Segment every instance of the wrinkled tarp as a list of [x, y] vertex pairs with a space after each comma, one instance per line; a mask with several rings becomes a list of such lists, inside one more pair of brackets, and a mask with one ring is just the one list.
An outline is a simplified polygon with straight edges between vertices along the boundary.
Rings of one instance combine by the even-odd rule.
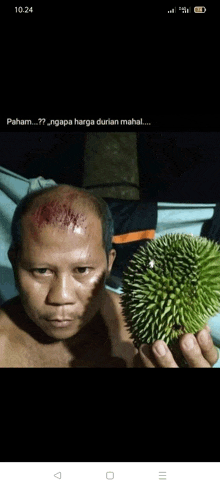
[[0, 166], [0, 305], [11, 298], [18, 295], [18, 291], [15, 287], [12, 267], [7, 255], [11, 242], [11, 224], [14, 212], [17, 205], [24, 196], [35, 190], [41, 189], [52, 186], [57, 185], [55, 181], [51, 179], [45, 180], [42, 176], [32, 179], [28, 179], [22, 176], [18, 175], [7, 169]]

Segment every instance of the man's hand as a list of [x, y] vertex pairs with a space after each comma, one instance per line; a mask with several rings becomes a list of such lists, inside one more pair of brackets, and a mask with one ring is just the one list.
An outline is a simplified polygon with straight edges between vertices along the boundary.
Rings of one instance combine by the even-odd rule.
[[[181, 336], [179, 342], [180, 349], [187, 363], [190, 368], [210, 368], [218, 361], [218, 353], [214, 345], [211, 337], [209, 333], [210, 329], [208, 325], [206, 325], [203, 330], [197, 333], [196, 337], [192, 334], [188, 333]], [[165, 342], [161, 340], [156, 340], [152, 346], [144, 344], [139, 348], [139, 352], [136, 356], [134, 362], [134, 367], [141, 368], [179, 368], [179, 366], [174, 359], [172, 354]]]

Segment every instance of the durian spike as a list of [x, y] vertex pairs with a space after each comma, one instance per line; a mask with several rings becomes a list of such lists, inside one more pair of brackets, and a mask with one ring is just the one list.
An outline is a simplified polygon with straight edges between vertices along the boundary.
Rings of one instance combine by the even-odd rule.
[[180, 336], [186, 333], [196, 333], [201, 330], [211, 317], [220, 313], [220, 245], [206, 238], [187, 234], [175, 233], [177, 234], [168, 234], [150, 241], [140, 247], [133, 256], [123, 275], [121, 300], [123, 312], [130, 333], [137, 348], [144, 343], [152, 344], [158, 339], [163, 338], [167, 345], [173, 348], [178, 343]]

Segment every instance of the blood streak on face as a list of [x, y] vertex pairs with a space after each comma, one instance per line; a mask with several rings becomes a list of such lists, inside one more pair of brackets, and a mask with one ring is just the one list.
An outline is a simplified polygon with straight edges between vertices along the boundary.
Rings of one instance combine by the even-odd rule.
[[41, 228], [48, 224], [49, 225], [58, 226], [62, 228], [71, 228], [72, 232], [76, 226], [80, 226], [86, 220], [83, 214], [74, 211], [68, 203], [61, 203], [57, 200], [52, 200], [38, 206], [36, 210], [32, 214], [32, 222], [39, 228]]

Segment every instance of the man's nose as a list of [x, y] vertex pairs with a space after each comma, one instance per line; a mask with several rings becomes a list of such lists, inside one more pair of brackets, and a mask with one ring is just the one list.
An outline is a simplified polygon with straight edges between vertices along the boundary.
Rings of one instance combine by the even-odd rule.
[[72, 304], [76, 302], [76, 294], [74, 288], [74, 286], [70, 278], [65, 275], [65, 276], [56, 277], [50, 285], [50, 288], [47, 297], [48, 302], [50, 303], [63, 304], [68, 303], [72, 303]]

